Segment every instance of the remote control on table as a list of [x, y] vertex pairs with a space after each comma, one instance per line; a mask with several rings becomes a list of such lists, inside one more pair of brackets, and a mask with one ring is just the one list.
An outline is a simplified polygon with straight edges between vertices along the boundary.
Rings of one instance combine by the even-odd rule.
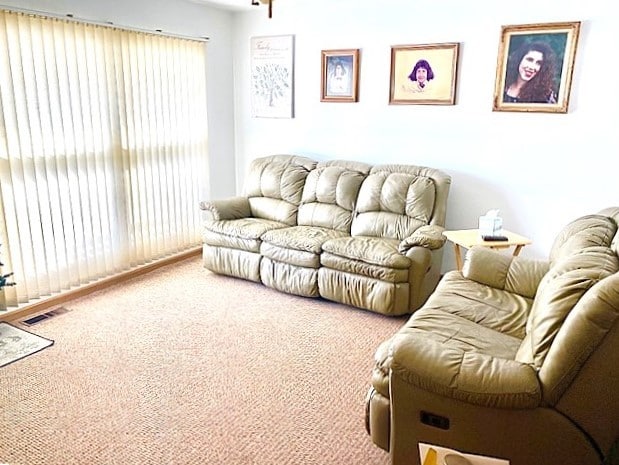
[[485, 241], [506, 241], [509, 239], [505, 236], [499, 235], [482, 235], [482, 239]]

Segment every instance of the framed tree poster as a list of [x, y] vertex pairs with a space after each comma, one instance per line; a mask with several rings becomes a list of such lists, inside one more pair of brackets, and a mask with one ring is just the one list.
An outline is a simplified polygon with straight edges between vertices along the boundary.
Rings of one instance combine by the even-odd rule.
[[275, 36], [251, 37], [251, 108], [253, 117], [278, 118], [294, 118], [294, 112], [293, 104], [294, 92], [294, 35], [288, 35]]

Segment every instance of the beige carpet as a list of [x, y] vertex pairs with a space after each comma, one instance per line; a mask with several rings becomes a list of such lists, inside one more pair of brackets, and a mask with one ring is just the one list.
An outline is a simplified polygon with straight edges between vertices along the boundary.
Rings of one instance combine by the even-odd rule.
[[377, 345], [396, 331], [406, 319], [386, 317], [329, 302], [286, 295], [257, 284], [210, 274], [196, 258], [166, 267], [122, 285], [65, 304], [70, 311], [42, 321], [27, 329], [55, 341], [55, 345], [0, 369], [0, 462], [13, 465], [92, 464], [201, 464], [268, 465], [290, 464], [387, 465], [388, 454], [374, 446], [364, 430], [364, 398], [370, 381], [373, 355]]

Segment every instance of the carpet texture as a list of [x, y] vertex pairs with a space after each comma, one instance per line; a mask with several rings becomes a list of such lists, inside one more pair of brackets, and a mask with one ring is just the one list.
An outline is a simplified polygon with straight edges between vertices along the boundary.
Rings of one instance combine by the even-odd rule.
[[203, 268], [198, 257], [158, 270], [115, 287], [64, 304], [69, 311], [38, 323], [30, 329], [56, 341], [51, 348], [0, 369], [0, 464], [120, 464], [349, 465], [387, 465], [389, 455], [372, 444], [364, 429], [364, 399], [371, 377], [373, 355], [378, 345], [403, 325], [405, 317], [392, 318], [317, 299], [308, 299], [280, 293], [258, 284], [213, 274]]
[[29, 355], [36, 353], [53, 344], [52, 340], [46, 339], [14, 326], [6, 322], [0, 322], [0, 367], [2, 367], [19, 360]]

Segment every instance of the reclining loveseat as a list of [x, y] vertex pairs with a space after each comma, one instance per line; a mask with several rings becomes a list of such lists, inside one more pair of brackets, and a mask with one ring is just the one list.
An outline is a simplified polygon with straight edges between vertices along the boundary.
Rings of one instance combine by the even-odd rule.
[[608, 208], [596, 214], [581, 217], [567, 225], [556, 238], [547, 261], [508, 256], [490, 249], [474, 247], [467, 252], [463, 270], [447, 272], [433, 294], [392, 337], [379, 346], [366, 406], [366, 426], [374, 443], [389, 452], [392, 465], [420, 464], [420, 442], [475, 456], [479, 455], [506, 460], [512, 465], [601, 465], [619, 438], [619, 208]]
[[246, 176], [242, 195], [234, 198], [201, 202], [200, 207], [205, 213], [203, 244], [203, 264], [213, 272], [258, 282], [283, 292], [308, 297], [319, 297], [387, 315], [400, 315], [412, 312], [421, 305], [435, 288], [439, 278], [445, 239], [443, 234], [451, 177], [436, 169], [411, 165], [371, 165], [354, 161], [338, 160], [318, 162], [305, 157], [290, 155], [273, 155], [252, 160]]

